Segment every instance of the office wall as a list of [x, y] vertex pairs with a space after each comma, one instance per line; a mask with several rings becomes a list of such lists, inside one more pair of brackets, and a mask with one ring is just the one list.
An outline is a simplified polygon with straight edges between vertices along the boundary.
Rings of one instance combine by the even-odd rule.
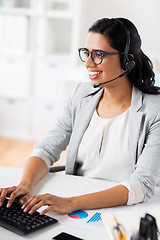
[[80, 44], [84, 42], [85, 36], [88, 28], [96, 19], [104, 17], [125, 17], [133, 21], [136, 26], [137, 27], [142, 39], [142, 47], [144, 51], [150, 54], [160, 54], [160, 33], [159, 29], [160, 19], [160, 1], [158, 0], [147, 1], [147, 0], [108, 0], [84, 0], [83, 5], [83, 16], [81, 24], [82, 24], [82, 31], [81, 35]]

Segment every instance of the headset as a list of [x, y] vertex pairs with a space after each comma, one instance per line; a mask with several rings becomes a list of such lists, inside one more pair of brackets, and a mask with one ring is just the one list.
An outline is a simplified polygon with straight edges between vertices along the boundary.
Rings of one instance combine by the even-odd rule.
[[117, 22], [119, 22], [124, 29], [126, 33], [126, 44], [124, 54], [122, 65], [123, 70], [127, 70], [128, 69], [129, 71], [133, 69], [135, 66], [135, 61], [134, 61], [132, 56], [130, 54], [129, 56], [130, 42], [130, 33], [126, 27], [123, 22], [118, 19], [115, 18], [114, 20]]
[[117, 22], [122, 25], [126, 33], [126, 42], [124, 54], [123, 59], [121, 62], [122, 68], [125, 72], [122, 74], [106, 82], [95, 84], [94, 83], [93, 87], [96, 88], [104, 84], [111, 82], [128, 74], [135, 66], [135, 62], [132, 56], [130, 54], [129, 56], [130, 42], [130, 33], [126, 27], [123, 22], [116, 18], [113, 20]]

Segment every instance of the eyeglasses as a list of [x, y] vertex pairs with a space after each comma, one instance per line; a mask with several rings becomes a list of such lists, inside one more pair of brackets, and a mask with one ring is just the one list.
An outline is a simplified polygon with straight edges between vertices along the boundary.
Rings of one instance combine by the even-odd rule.
[[80, 59], [82, 62], [86, 62], [89, 56], [91, 55], [91, 58], [94, 64], [97, 65], [101, 64], [103, 61], [104, 56], [109, 55], [118, 55], [123, 54], [125, 53], [113, 52], [105, 52], [101, 50], [96, 50], [90, 51], [86, 48], [79, 48], [78, 51], [79, 51], [79, 55]]

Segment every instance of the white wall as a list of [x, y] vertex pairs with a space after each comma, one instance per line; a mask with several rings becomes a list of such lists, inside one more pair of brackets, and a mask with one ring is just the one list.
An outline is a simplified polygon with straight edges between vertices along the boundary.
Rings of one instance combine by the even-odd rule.
[[153, 1], [147, 0], [84, 0], [83, 3], [83, 12], [82, 10], [83, 15], [81, 25], [82, 26], [81, 33], [80, 44], [83, 45], [86, 37], [87, 30], [93, 22], [99, 18], [106, 17], [112, 18], [113, 17], [125, 17], [131, 20], [136, 26], [142, 39], [142, 49], [148, 54], [155, 54], [160, 55], [160, 0], [151, 0]]

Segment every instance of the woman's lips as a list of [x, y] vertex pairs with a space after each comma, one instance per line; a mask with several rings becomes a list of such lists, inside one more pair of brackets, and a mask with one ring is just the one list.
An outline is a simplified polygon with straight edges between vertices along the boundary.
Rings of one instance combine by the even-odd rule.
[[90, 79], [94, 79], [100, 76], [102, 72], [103, 71], [89, 71], [89, 77]]

